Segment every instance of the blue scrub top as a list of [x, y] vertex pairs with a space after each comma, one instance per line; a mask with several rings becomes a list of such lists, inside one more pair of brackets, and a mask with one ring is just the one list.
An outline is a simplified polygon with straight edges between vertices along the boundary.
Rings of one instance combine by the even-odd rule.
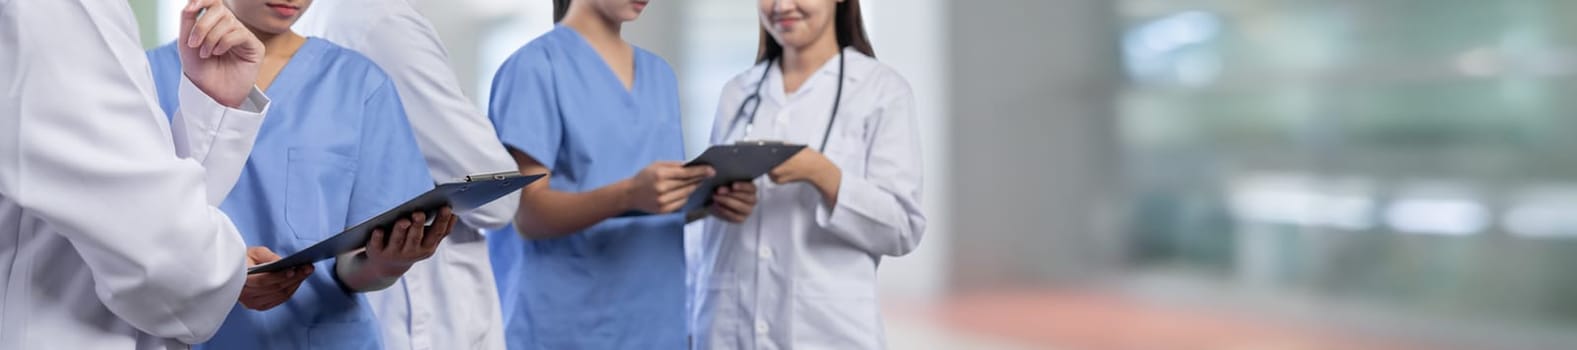
[[[316, 38], [309, 38], [265, 92], [273, 101], [239, 181], [220, 207], [238, 227], [248, 246], [265, 246], [282, 256], [299, 251], [351, 225], [371, 217], [433, 187], [433, 183], [391, 80], [372, 61], [353, 51]], [[236, 304], [216, 335], [198, 349], [382, 349], [380, 329], [364, 296], [344, 290], [332, 277], [332, 259], [316, 264], [316, 272], [308, 278], [289, 301], [268, 311], [253, 311]], [[172, 43], [148, 52], [163, 110], [175, 112], [181, 67], [176, 47]]]
[[[683, 218], [679, 214], [607, 220], [584, 231], [558, 239], [522, 240], [511, 226], [490, 236], [491, 248], [506, 271], [498, 273], [509, 349], [682, 349], [686, 347]], [[604, 61], [577, 32], [561, 25], [521, 48], [502, 65], [493, 82], [490, 114], [500, 139], [508, 147], [526, 153], [551, 169], [551, 188], [564, 192], [586, 192], [628, 178], [655, 161], [675, 161], [684, 159], [676, 77], [664, 59], [635, 47], [635, 80], [628, 91]]]

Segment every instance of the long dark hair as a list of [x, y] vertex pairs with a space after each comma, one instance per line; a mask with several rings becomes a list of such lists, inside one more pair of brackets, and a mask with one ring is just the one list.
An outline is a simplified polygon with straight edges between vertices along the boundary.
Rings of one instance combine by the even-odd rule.
[[571, 4], [572, 0], [553, 0], [553, 22], [556, 23], [560, 22], [564, 18], [567, 13]]
[[[836, 5], [835, 31], [838, 45], [840, 49], [851, 46], [860, 52], [872, 57], [876, 56], [863, 25], [863, 20], [858, 0], [843, 0]], [[760, 42], [756, 62], [760, 63], [781, 57], [783, 53], [783, 47], [773, 39], [763, 24], [760, 30], [759, 38]], [[567, 2], [571, 0], [555, 0], [557, 4], [558, 1]]]

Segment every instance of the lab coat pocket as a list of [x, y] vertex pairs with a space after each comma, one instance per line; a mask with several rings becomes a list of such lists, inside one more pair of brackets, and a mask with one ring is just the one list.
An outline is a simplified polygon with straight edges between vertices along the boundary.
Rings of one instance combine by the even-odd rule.
[[822, 151], [826, 157], [841, 169], [852, 174], [864, 176], [865, 158], [869, 144], [866, 137], [867, 128], [864, 122], [852, 120], [847, 123], [839, 125], [839, 129], [832, 134], [833, 138]]
[[354, 164], [349, 157], [329, 153], [298, 149], [290, 149], [288, 153], [285, 214], [286, 221], [297, 239], [315, 242], [337, 233], [346, 227], [351, 188], [354, 183]]
[[697, 349], [736, 349], [747, 348], [754, 331], [744, 324], [750, 321], [749, 315], [741, 311], [740, 305], [742, 301], [736, 289], [714, 285], [705, 288], [696, 304], [697, 328], [692, 331]]
[[881, 325], [875, 299], [870, 297], [818, 296], [796, 296], [793, 338], [791, 342], [798, 348], [809, 349], [880, 349]]

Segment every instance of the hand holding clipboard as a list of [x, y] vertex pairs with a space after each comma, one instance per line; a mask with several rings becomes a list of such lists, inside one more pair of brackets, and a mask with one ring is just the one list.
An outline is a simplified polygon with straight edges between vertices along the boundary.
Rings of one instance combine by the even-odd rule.
[[260, 273], [277, 271], [330, 258], [365, 247], [369, 241], [375, 229], [390, 229], [396, 222], [417, 212], [423, 212], [425, 217], [436, 217], [440, 209], [447, 206], [457, 210], [467, 210], [483, 206], [542, 178], [544, 175], [522, 175], [516, 172], [474, 175], [457, 182], [443, 184], [406, 202], [298, 252], [289, 255], [282, 259], [250, 268], [248, 273]]
[[[685, 167], [710, 166], [716, 174], [700, 182], [677, 212], [696, 213], [702, 212], [713, 203], [713, 195], [718, 193], [719, 188], [739, 182], [748, 182], [765, 175], [791, 159], [807, 146], [769, 141], [743, 141], [730, 145], [719, 145], [710, 147], [698, 157], [684, 164]], [[633, 211], [620, 216], [627, 217], [651, 215], [651, 212]]]

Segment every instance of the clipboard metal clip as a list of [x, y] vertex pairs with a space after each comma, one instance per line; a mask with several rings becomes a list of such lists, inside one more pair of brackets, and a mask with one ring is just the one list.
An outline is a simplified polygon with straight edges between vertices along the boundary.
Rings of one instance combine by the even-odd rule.
[[504, 172], [488, 173], [468, 175], [461, 180], [464, 182], [473, 182], [486, 181], [503, 180], [513, 178], [521, 177], [525, 176], [516, 171], [506, 171]]

